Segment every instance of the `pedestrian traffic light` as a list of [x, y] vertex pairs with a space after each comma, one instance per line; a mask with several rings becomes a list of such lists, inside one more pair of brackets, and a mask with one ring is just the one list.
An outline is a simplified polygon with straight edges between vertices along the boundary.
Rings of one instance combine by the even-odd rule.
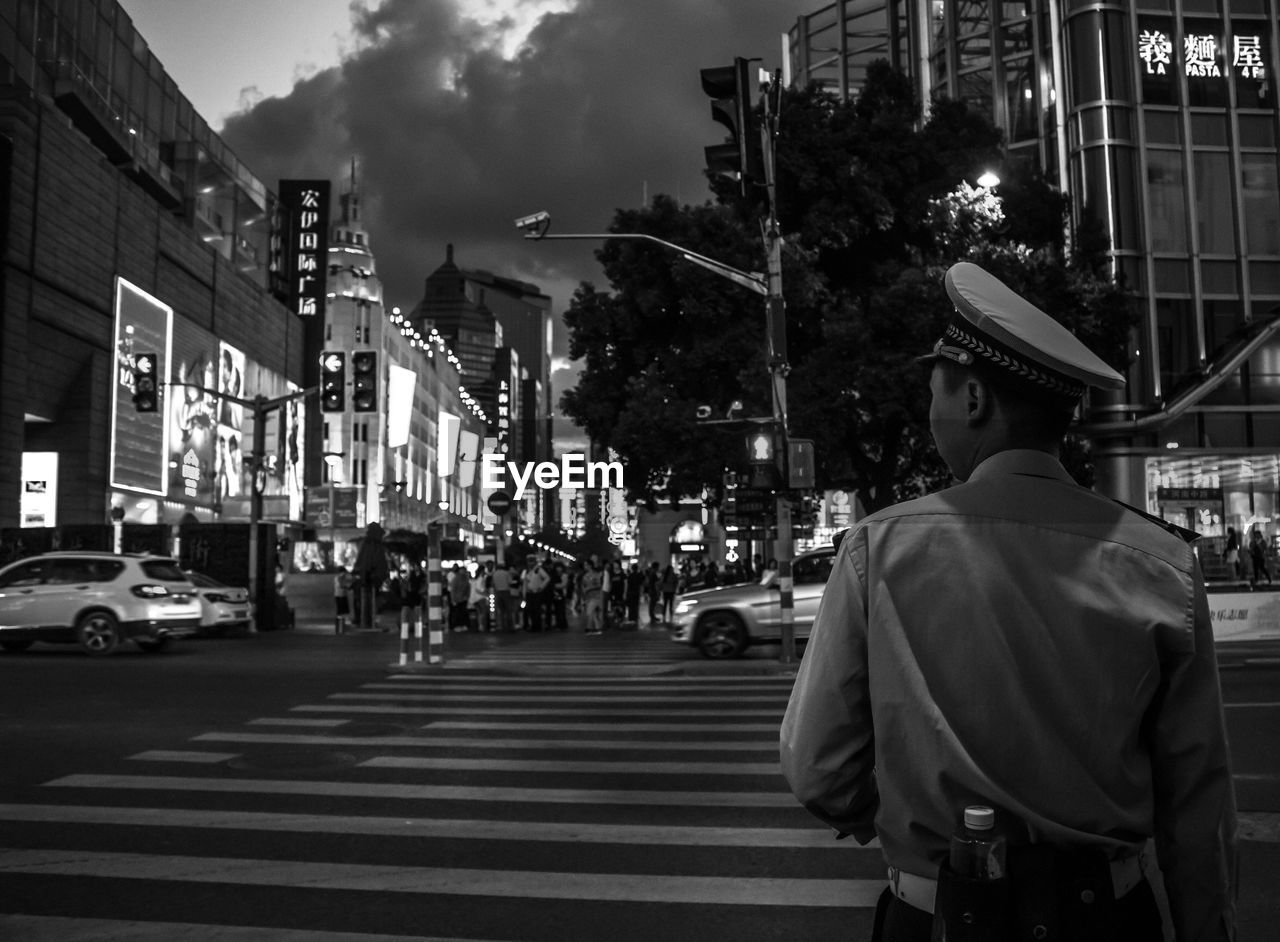
[[707, 169], [713, 173], [726, 173], [739, 179], [742, 194], [747, 195], [749, 183], [765, 183], [762, 144], [752, 96], [749, 60], [738, 57], [731, 66], [702, 69], [700, 73], [703, 90], [712, 98], [711, 109], [712, 118], [729, 129], [729, 138], [726, 143], [705, 147]]
[[343, 412], [345, 408], [346, 353], [338, 351], [327, 351], [322, 354], [321, 359], [320, 403], [322, 413]]
[[353, 411], [359, 413], [378, 412], [378, 377], [377, 354], [372, 351], [360, 351], [352, 354], [353, 388]]
[[778, 454], [776, 437], [773, 428], [763, 428], [752, 432], [746, 437], [747, 461], [750, 471], [750, 486], [754, 488], [777, 487], [779, 479]]
[[787, 443], [787, 459], [788, 487], [793, 490], [810, 490], [816, 486], [816, 477], [814, 444], [813, 440], [789, 439]]
[[159, 410], [158, 354], [154, 352], [134, 353], [133, 366], [133, 393], [132, 400], [137, 413], [155, 413]]

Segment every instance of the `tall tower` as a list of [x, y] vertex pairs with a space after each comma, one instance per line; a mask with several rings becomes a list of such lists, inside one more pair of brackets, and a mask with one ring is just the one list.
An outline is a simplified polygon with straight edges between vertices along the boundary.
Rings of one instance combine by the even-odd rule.
[[[331, 229], [328, 256], [325, 350], [345, 352], [350, 373], [352, 354], [361, 351], [381, 351], [384, 317], [382, 284], [376, 273], [376, 264], [362, 220], [356, 161], [352, 160], [349, 188], [340, 198], [340, 216]], [[381, 397], [378, 412], [354, 413], [352, 397], [348, 396], [343, 412], [324, 413], [323, 451], [326, 455], [326, 483], [361, 489], [361, 502], [376, 507], [378, 499], [376, 488], [383, 427]], [[381, 355], [377, 361], [379, 373], [386, 372]], [[378, 378], [379, 390], [383, 385], [381, 374]]]

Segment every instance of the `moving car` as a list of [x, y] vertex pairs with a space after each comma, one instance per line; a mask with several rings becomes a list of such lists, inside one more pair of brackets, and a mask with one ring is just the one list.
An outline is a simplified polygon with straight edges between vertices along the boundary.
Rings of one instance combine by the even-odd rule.
[[200, 634], [221, 635], [229, 632], [236, 633], [246, 631], [250, 626], [252, 609], [246, 588], [229, 586], [203, 573], [188, 570], [186, 574], [193, 584], [201, 607]]
[[158, 652], [173, 638], [194, 634], [200, 624], [201, 610], [193, 585], [175, 559], [159, 556], [86, 551], [48, 553], [14, 562], [0, 569], [0, 648], [6, 651], [23, 651], [35, 642], [76, 643], [92, 656], [112, 654], [124, 640], [134, 641], [143, 651]]
[[[781, 618], [780, 589], [776, 580], [770, 585], [748, 583], [684, 593], [676, 598], [673, 617], [672, 641], [693, 645], [707, 658], [718, 659], [739, 657], [750, 645], [781, 642]], [[834, 561], [835, 547], [826, 546], [801, 554], [792, 562], [794, 639], [801, 641], [807, 638]]]

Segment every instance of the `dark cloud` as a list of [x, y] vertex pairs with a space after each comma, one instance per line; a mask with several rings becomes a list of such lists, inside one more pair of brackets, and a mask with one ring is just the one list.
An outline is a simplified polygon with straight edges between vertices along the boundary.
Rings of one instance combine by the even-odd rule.
[[559, 313], [578, 280], [601, 281], [589, 242], [525, 243], [512, 223], [515, 217], [545, 208], [554, 215], [555, 231], [602, 232], [618, 206], [639, 206], [646, 193], [667, 192], [693, 204], [708, 199], [701, 149], [723, 137], [700, 87], [698, 69], [730, 62], [735, 55], [761, 58], [767, 67], [780, 66], [781, 34], [816, 5], [761, 0], [582, 0], [571, 12], [544, 15], [516, 57], [503, 58], [498, 31], [462, 17], [454, 0], [385, 0], [374, 12], [353, 3], [354, 42], [342, 64], [299, 81], [288, 97], [267, 99], [227, 120], [222, 136], [257, 175], [269, 182], [296, 176], [330, 177], [342, 188], [352, 156], [359, 159], [365, 218], [389, 305], [411, 306], [420, 299], [423, 279], [443, 261], [446, 243], [454, 243], [459, 264], [533, 281], [554, 298]]

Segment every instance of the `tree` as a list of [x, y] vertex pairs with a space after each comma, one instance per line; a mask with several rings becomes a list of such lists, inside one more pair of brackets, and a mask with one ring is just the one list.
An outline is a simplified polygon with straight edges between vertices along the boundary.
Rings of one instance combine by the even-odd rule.
[[[929, 435], [927, 376], [914, 359], [930, 349], [952, 311], [941, 281], [947, 266], [962, 259], [979, 263], [1070, 327], [1115, 367], [1127, 366], [1127, 343], [1135, 314], [1123, 291], [1111, 282], [1096, 251], [1067, 258], [1062, 247], [1066, 200], [1026, 167], [1002, 166], [1016, 219], [1004, 216], [1001, 199], [964, 181], [1002, 162], [1000, 130], [961, 103], [938, 98], [924, 121], [908, 80], [882, 62], [870, 68], [862, 94], [847, 103], [816, 87], [784, 92], [778, 156], [778, 205], [786, 240], [783, 262], [789, 366], [790, 434], [816, 442], [819, 485], [853, 490], [868, 511], [932, 490], [948, 480]], [[722, 410], [732, 399], [744, 400], [744, 415], [770, 416], [763, 299], [646, 242], [610, 240], [596, 252], [613, 290], [605, 294], [583, 284], [566, 314], [572, 357], [586, 361], [578, 386], [564, 395], [561, 405], [596, 441], [614, 448], [626, 465], [631, 496], [648, 502], [718, 491], [724, 468], [737, 460], [741, 436], [697, 424], [694, 410], [703, 403]], [[681, 207], [659, 196], [649, 208], [617, 212], [610, 231], [648, 233], [745, 271], [765, 268], [760, 233], [761, 193], [741, 195], [733, 182], [713, 177], [714, 203]]]

